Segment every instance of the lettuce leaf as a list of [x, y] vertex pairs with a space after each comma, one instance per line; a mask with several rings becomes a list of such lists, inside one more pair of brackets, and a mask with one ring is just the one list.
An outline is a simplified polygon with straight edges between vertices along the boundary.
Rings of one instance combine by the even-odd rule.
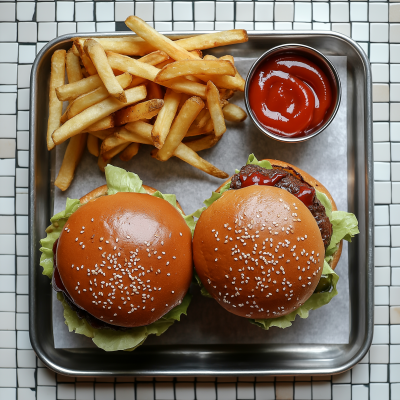
[[272, 167], [269, 161], [265, 160], [259, 161], [258, 160], [254, 155], [255, 154], [250, 154], [246, 163], [246, 165], [250, 164], [257, 165], [263, 168], [268, 169], [272, 169]]
[[72, 213], [76, 211], [81, 205], [79, 200], [69, 199], [68, 197], [66, 204], [66, 208], [62, 211], [55, 215], [50, 220], [51, 224], [46, 230], [47, 235], [46, 238], [40, 240], [41, 246], [40, 250], [42, 254], [40, 260], [40, 264], [43, 268], [42, 274], [45, 275], [51, 279], [53, 272], [53, 246], [56, 240], [58, 239], [65, 224]]
[[187, 309], [190, 303], [192, 295], [188, 294], [184, 297], [182, 303], [174, 308], [158, 320], [148, 326], [137, 327], [122, 331], [116, 331], [108, 328], [98, 329], [94, 328], [84, 319], [79, 318], [74, 310], [72, 310], [64, 298], [64, 296], [59, 292], [56, 296], [63, 306], [65, 322], [68, 327], [69, 331], [84, 335], [92, 339], [96, 346], [106, 351], [113, 351], [122, 350], [131, 351], [143, 344], [148, 335], [153, 334], [159, 336], [167, 330], [175, 321], [179, 321], [182, 314], [187, 314]]
[[123, 169], [109, 165], [105, 166], [105, 175], [107, 183], [108, 191], [108, 195], [117, 194], [115, 193], [122, 192], [147, 193], [142, 186], [142, 182], [137, 174], [123, 170]]
[[332, 216], [330, 217], [330, 221], [333, 227], [333, 232], [330, 244], [327, 249], [326, 256], [332, 256], [336, 251], [341, 240], [343, 239], [351, 243], [351, 239], [359, 232], [357, 219], [354, 214], [341, 211], [332, 211]]
[[[186, 314], [192, 295], [186, 294], [181, 304], [175, 307], [154, 323], [146, 326], [134, 328], [124, 331], [116, 331], [107, 328], [99, 329], [94, 328], [84, 319], [79, 318], [75, 311], [71, 309], [61, 293], [57, 293], [57, 297], [63, 306], [65, 323], [68, 327], [69, 331], [84, 335], [92, 339], [96, 345], [106, 351], [126, 350], [131, 351], [141, 345], [150, 334], [161, 335], [176, 321], [180, 321], [181, 314]], [[81, 205], [80, 201], [76, 199], [67, 199], [65, 210], [51, 217], [51, 225], [46, 229], [47, 237], [40, 240], [42, 253], [40, 263], [43, 268], [43, 274], [52, 280], [53, 270], [53, 245], [59, 237], [64, 226], [68, 219]], [[135, 174], [109, 164], [105, 169], [106, 178], [108, 189], [108, 195], [123, 192], [146, 193], [139, 177]], [[176, 196], [172, 194], [163, 194], [158, 191], [151, 195], [166, 200], [179, 211], [189, 227], [193, 235], [195, 224], [193, 216], [198, 216], [198, 211], [185, 217], [177, 206]]]
[[[332, 211], [332, 205], [328, 197], [324, 194], [316, 190], [316, 195], [325, 208], [327, 216], [332, 224], [333, 232], [331, 242], [326, 251], [322, 275], [326, 275], [332, 281], [332, 288], [329, 292], [319, 293], [315, 293], [301, 306], [288, 315], [277, 318], [263, 319], [251, 319], [250, 322], [266, 330], [273, 326], [284, 328], [291, 326], [297, 314], [302, 318], [307, 318], [310, 310], [314, 310], [329, 303], [334, 296], [338, 293], [336, 287], [339, 277], [331, 268], [330, 264], [334, 254], [338, 248], [339, 244], [342, 239], [346, 240], [350, 242], [352, 237], [359, 232], [357, 219], [354, 214], [341, 211]], [[221, 197], [222, 193], [230, 189], [230, 180], [222, 188], [219, 193], [213, 192], [211, 197], [203, 202], [207, 206], [197, 211], [200, 213]], [[252, 164], [257, 165], [266, 169], [272, 169], [271, 164], [267, 161], [258, 161], [254, 154], [250, 154], [248, 159], [245, 165]], [[195, 275], [196, 281], [200, 287], [202, 295], [206, 297], [212, 297], [203, 285], [196, 273]], [[236, 169], [236, 173], [240, 172]]]

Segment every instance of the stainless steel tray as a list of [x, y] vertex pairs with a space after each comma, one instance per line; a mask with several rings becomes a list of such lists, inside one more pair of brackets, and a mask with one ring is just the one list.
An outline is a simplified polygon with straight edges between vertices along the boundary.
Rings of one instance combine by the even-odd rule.
[[[314, 47], [327, 55], [347, 55], [347, 94], [348, 170], [348, 201], [349, 211], [357, 215], [361, 232], [349, 247], [350, 333], [349, 344], [337, 345], [290, 344], [192, 345], [175, 345], [143, 346], [133, 352], [108, 353], [97, 349], [55, 349], [53, 337], [51, 289], [48, 278], [41, 275], [39, 243], [52, 214], [53, 198], [54, 156], [46, 149], [46, 137], [48, 106], [48, 90], [50, 71], [50, 59], [54, 50], [69, 47], [72, 35], [65, 35], [50, 42], [40, 52], [33, 65], [31, 79], [30, 129], [31, 133], [30, 188], [30, 335], [32, 346], [37, 355], [49, 367], [60, 374], [82, 376], [106, 376], [121, 375], [144, 376], [260, 375], [333, 374], [347, 370], [362, 359], [368, 350], [372, 340], [373, 325], [373, 186], [371, 73], [368, 59], [358, 45], [346, 36], [330, 32], [249, 32], [249, 43], [240, 46], [232, 45], [223, 51], [238, 56], [251, 54], [256, 57], [271, 47], [290, 42], [300, 43]], [[129, 31], [109, 34], [96, 34], [93, 36], [127, 36]], [[202, 32], [179, 32], [179, 36], [206, 33]]]

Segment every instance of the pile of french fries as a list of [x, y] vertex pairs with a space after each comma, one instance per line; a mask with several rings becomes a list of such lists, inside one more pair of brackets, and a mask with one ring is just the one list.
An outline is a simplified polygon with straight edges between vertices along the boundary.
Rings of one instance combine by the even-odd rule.
[[[131, 16], [124, 22], [138, 36], [107, 38], [74, 38], [71, 50], [56, 50], [52, 56], [51, 65], [47, 146], [49, 150], [69, 139], [69, 141], [55, 185], [65, 191], [71, 184], [77, 166], [86, 146], [91, 154], [98, 157], [98, 165], [101, 171], [118, 153], [121, 160], [127, 161], [137, 154], [141, 143], [155, 146], [150, 155], [160, 161], [165, 161], [174, 156], [211, 175], [226, 179], [228, 175], [199, 156], [198, 152], [216, 145], [226, 131], [226, 120], [241, 123], [247, 116], [244, 110], [228, 101], [236, 91], [244, 91], [245, 82], [235, 67], [233, 57], [229, 55], [218, 58], [210, 55], [203, 56], [202, 50], [248, 41], [246, 31], [239, 29], [185, 38], [174, 41], [156, 31], [136, 16]], [[68, 102], [68, 106], [63, 114], [63, 102]], [[68, 79], [65, 84], [65, 71]]]

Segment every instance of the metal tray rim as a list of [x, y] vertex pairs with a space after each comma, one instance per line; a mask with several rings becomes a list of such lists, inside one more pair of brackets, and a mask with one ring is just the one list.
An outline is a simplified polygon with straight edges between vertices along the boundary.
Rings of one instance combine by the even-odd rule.
[[[171, 369], [165, 370], [136, 372], [135, 376], [211, 376], [264, 375], [335, 374], [348, 370], [361, 360], [367, 352], [372, 342], [373, 328], [373, 269], [374, 249], [373, 226], [373, 174], [372, 117], [372, 86], [371, 71], [369, 61], [361, 47], [353, 40], [342, 34], [328, 31], [248, 31], [249, 37], [286, 37], [293, 39], [312, 36], [317, 37], [333, 37], [345, 42], [357, 52], [364, 68], [365, 76], [364, 121], [366, 143], [365, 144], [366, 170], [366, 199], [368, 216], [366, 220], [366, 242], [367, 246], [366, 267], [367, 278], [366, 309], [367, 327], [365, 337], [356, 354], [337, 368], [314, 368], [298, 370], [291, 369], [279, 370], [256, 370], [244, 371], [239, 368], [227, 370], [220, 369], [188, 370], [183, 371]], [[32, 347], [39, 358], [51, 369], [58, 373], [66, 375], [85, 376], [112, 376], [133, 375], [131, 371], [121, 370], [106, 371], [101, 369], [89, 371], [83, 371], [78, 368], [69, 369], [57, 364], [44, 350], [34, 323], [37, 311], [35, 307], [35, 300], [32, 295], [35, 291], [35, 284], [33, 276], [37, 262], [33, 258], [37, 244], [30, 233], [29, 238], [30, 264], [29, 282], [30, 296], [29, 306], [30, 336]], [[36, 126], [34, 117], [36, 113], [35, 94], [37, 90], [35, 79], [40, 61], [49, 49], [58, 44], [77, 36], [76, 34], [67, 34], [54, 39], [44, 46], [37, 56], [33, 64], [31, 74], [30, 117], [30, 129], [31, 133], [30, 148], [30, 180], [29, 185], [30, 205], [29, 214], [31, 230], [35, 225], [35, 212], [36, 193], [33, 183], [35, 179], [35, 164], [33, 154], [35, 154], [35, 140]], [[108, 37], [134, 35], [133, 32], [124, 32], [97, 33], [93, 34], [89, 33], [78, 35], [84, 37]], [[196, 35], [211, 32], [209, 31], [181, 31], [176, 33], [166, 32], [162, 33], [174, 36]], [[317, 349], [319, 345], [307, 345], [301, 347]], [[334, 347], [338, 345], [330, 345], [325, 347]], [[61, 348], [59, 352], [66, 352]]]

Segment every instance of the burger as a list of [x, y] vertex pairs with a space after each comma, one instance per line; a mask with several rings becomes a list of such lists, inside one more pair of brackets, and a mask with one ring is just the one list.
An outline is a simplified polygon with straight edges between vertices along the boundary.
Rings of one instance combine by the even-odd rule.
[[52, 224], [47, 230], [47, 238], [41, 241], [43, 273], [52, 279], [52, 285], [64, 307], [65, 322], [70, 330], [91, 337], [97, 346], [107, 351], [130, 350], [143, 343], [149, 334], [160, 335], [186, 312], [190, 299], [188, 291], [192, 278], [192, 218], [185, 217], [174, 195], [163, 195], [154, 189], [143, 185], [138, 176], [112, 166], [105, 168], [107, 183], [79, 200], [68, 200], [66, 209], [51, 219]]
[[358, 232], [357, 219], [352, 213], [337, 211], [335, 202], [326, 188], [309, 174], [290, 164], [276, 160], [259, 161], [251, 154], [246, 165], [214, 193], [211, 198], [205, 201], [206, 206], [198, 219], [193, 239], [193, 256], [197, 280], [204, 296], [213, 297], [225, 310], [244, 318], [264, 329], [274, 326], [286, 329], [298, 315], [307, 319], [310, 309], [316, 309], [328, 303], [337, 293], [338, 276], [334, 271], [341, 254], [343, 238], [349, 241]]

